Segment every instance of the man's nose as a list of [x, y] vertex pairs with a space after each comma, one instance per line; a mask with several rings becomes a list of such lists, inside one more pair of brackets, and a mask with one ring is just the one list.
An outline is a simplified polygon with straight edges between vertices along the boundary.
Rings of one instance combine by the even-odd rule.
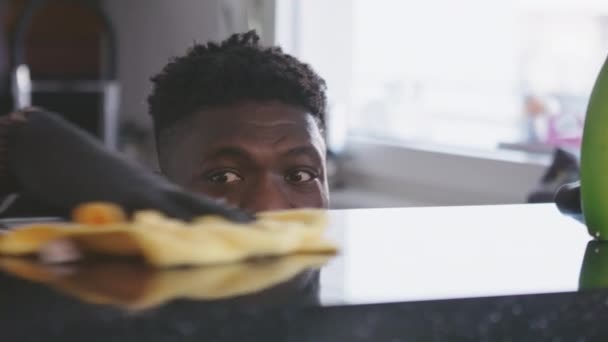
[[282, 179], [278, 177], [266, 176], [256, 182], [256, 184], [247, 198], [246, 203], [241, 204], [241, 207], [253, 212], [269, 211], [276, 210], [281, 210], [293, 208], [293, 206], [290, 202], [286, 193]]

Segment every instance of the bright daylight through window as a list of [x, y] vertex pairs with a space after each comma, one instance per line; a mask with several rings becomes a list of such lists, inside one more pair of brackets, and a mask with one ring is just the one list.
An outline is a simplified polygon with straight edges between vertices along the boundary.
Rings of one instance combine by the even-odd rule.
[[[344, 123], [350, 135], [378, 138], [386, 141], [424, 143], [488, 150], [503, 146], [528, 150], [550, 150], [551, 146], [578, 148], [586, 103], [596, 75], [608, 51], [608, 1], [582, 0], [505, 0], [501, 1], [471, 0], [454, 1], [450, 0], [366, 0], [340, 1], [341, 7], [331, 8], [332, 14], [311, 23], [306, 13], [327, 11], [327, 1], [300, 2], [288, 10], [279, 10], [277, 32], [279, 43], [289, 42], [293, 51], [327, 74], [333, 109], [345, 116]], [[348, 42], [333, 44], [309, 43], [310, 31], [341, 32], [332, 37]], [[343, 66], [348, 65], [350, 82], [331, 77]], [[286, 23], [290, 24], [289, 35], [285, 34]], [[349, 48], [347, 53], [337, 49]]]

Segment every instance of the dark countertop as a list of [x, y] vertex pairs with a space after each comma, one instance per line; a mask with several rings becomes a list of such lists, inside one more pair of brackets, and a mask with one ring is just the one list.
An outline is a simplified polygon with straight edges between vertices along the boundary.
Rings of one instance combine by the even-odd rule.
[[[119, 304], [141, 302], [143, 288], [160, 282], [142, 283], [142, 279], [150, 279], [149, 274], [131, 269], [128, 274], [121, 266], [110, 266], [103, 269], [106, 278], [91, 275], [93, 267], [75, 277], [90, 290], [111, 287], [116, 295], [110, 300], [74, 289], [74, 283], [48, 283], [43, 272], [31, 271], [29, 281], [0, 272], [0, 333], [3, 340], [120, 341], [170, 341], [187, 339], [211, 341], [245, 340], [264, 341], [404, 341], [416, 340], [559, 341], [608, 341], [608, 291], [600, 289], [608, 285], [608, 252], [603, 244], [591, 242], [584, 226], [572, 219], [561, 215], [552, 205], [497, 206], [356, 210], [332, 211], [328, 236], [339, 244], [341, 252], [319, 271], [310, 270], [258, 292], [235, 297], [200, 300], [177, 298], [152, 307], [136, 308]], [[120, 286], [104, 284], [107, 277], [118, 277]]]

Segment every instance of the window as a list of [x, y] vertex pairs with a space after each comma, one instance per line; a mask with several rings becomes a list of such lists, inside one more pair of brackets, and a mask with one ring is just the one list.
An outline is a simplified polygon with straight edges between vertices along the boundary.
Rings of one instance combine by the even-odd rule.
[[289, 51], [311, 63], [328, 81], [330, 100], [330, 128], [338, 145], [345, 134], [362, 136], [402, 142], [420, 142], [477, 149], [493, 149], [505, 143], [579, 146], [586, 103], [597, 74], [608, 51], [608, 2], [587, 0], [508, 0], [498, 1], [476, 0], [373, 0], [315, 0], [299, 1], [277, 1], [277, 41]]

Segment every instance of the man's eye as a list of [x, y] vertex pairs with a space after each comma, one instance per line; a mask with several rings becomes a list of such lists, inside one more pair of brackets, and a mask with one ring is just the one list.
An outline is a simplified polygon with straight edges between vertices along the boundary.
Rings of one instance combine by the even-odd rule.
[[242, 177], [236, 173], [232, 171], [221, 171], [212, 174], [208, 176], [208, 181], [213, 183], [224, 184], [236, 182], [242, 180]]
[[285, 180], [291, 183], [304, 183], [309, 182], [319, 177], [314, 173], [310, 171], [304, 170], [296, 170], [291, 172], [290, 172], [285, 176]]

